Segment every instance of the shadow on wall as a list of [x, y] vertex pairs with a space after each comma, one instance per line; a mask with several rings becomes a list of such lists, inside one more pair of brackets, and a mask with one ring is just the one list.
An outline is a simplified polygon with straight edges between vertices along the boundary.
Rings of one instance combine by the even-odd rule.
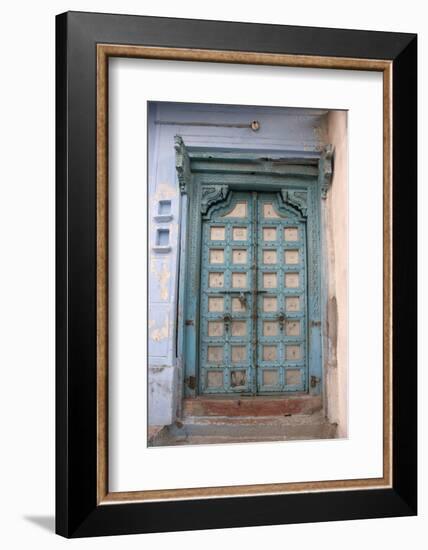
[[45, 516], [24, 516], [23, 519], [38, 526], [43, 529], [52, 533], [56, 532], [55, 531], [55, 519], [53, 515], [49, 515]]

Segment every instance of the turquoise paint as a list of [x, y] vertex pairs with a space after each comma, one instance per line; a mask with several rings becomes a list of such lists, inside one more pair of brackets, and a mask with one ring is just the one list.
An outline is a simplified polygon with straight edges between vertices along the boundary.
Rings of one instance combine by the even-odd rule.
[[[224, 200], [225, 206], [221, 203], [219, 208], [211, 207], [202, 223], [201, 317], [200, 330], [200, 366], [199, 385], [201, 393], [254, 393], [256, 389], [256, 377], [253, 365], [252, 344], [256, 334], [252, 316], [254, 283], [252, 269], [254, 261], [255, 242], [257, 238], [253, 221], [253, 213], [256, 206], [251, 193], [231, 192], [231, 200]], [[228, 217], [238, 203], [246, 204], [246, 217]]]
[[[216, 393], [284, 393], [295, 391], [308, 391], [313, 394], [320, 394], [322, 387], [322, 349], [321, 338], [323, 318], [322, 313], [321, 247], [320, 220], [321, 188], [324, 181], [319, 169], [320, 153], [316, 165], [316, 173], [303, 173], [302, 164], [314, 165], [314, 158], [294, 153], [283, 173], [278, 173], [278, 167], [272, 168], [272, 163], [263, 152], [245, 152], [244, 158], [239, 157], [239, 171], [231, 170], [233, 152], [228, 151], [229, 157], [218, 167], [219, 158], [211, 159], [209, 150], [204, 150], [205, 158], [201, 160], [201, 151], [186, 150], [183, 143], [179, 153], [181, 160], [177, 164], [183, 204], [187, 211], [186, 242], [181, 251], [181, 274], [185, 273], [185, 282], [181, 288], [180, 305], [182, 309], [178, 320], [181, 361], [185, 368], [184, 385], [185, 395], [194, 396], [201, 392]], [[204, 339], [204, 323], [208, 318], [202, 306], [204, 268], [203, 251], [208, 244], [202, 227], [208, 226], [203, 218], [229, 208], [238, 196], [247, 196], [256, 191], [259, 204], [266, 192], [275, 193], [275, 204], [278, 211], [292, 213], [299, 224], [299, 267], [300, 281], [298, 289], [305, 304], [300, 314], [302, 323], [299, 342], [302, 346], [302, 353], [298, 360], [285, 361], [285, 338], [281, 343], [279, 355], [276, 360], [264, 360], [260, 340], [257, 349], [257, 357], [251, 364], [247, 359], [238, 364], [245, 373], [245, 383], [232, 386], [231, 367], [227, 365], [222, 385], [208, 389], [206, 375], [208, 369], [225, 369], [209, 364]], [[278, 369], [279, 377], [268, 385], [262, 372], [267, 370]], [[222, 341], [225, 351], [224, 357], [230, 357], [230, 351], [233, 340], [231, 336]], [[286, 384], [287, 369], [301, 372], [301, 377], [291, 376]], [[198, 160], [197, 171], [193, 171], [192, 155]], [[282, 289], [281, 301], [285, 298], [287, 290]], [[249, 326], [252, 335], [254, 330], [251, 320]], [[216, 170], [212, 170], [212, 159], [216, 165]], [[258, 319], [258, 324], [262, 323], [263, 313]], [[242, 372], [235, 381], [242, 381]], [[258, 272], [263, 272], [263, 266], [259, 266]], [[257, 336], [262, 333], [258, 325]], [[281, 224], [289, 223], [281, 218]], [[298, 157], [298, 164], [292, 161]]]
[[[241, 393], [264, 394], [303, 391], [307, 390], [306, 302], [306, 239], [305, 220], [295, 209], [285, 207], [278, 193], [232, 192], [223, 209], [215, 206], [202, 222], [202, 249], [199, 389], [201, 393]], [[246, 217], [229, 217], [237, 204], [246, 204]], [[245, 238], [238, 240], [234, 239], [234, 231], [245, 230]], [[239, 324], [244, 334], [234, 334], [234, 325]], [[245, 278], [239, 286], [233, 284], [234, 278]], [[218, 279], [215, 288], [210, 283], [210, 276]], [[270, 208], [269, 215], [274, 217], [265, 217], [265, 208]], [[293, 232], [292, 239], [286, 232]]]
[[[306, 220], [295, 208], [285, 206], [279, 194], [260, 193], [258, 197], [258, 287], [264, 293], [258, 296], [258, 355], [257, 359], [258, 393], [306, 391], [308, 375], [307, 346], [307, 295], [306, 272]], [[264, 276], [270, 273], [277, 273], [277, 284], [275, 289], [264, 285]], [[263, 215], [264, 206], [273, 203], [275, 212], [281, 218], [267, 218]], [[264, 229], [274, 229], [276, 240], [266, 241], [263, 234]], [[265, 304], [275, 311], [265, 311], [264, 300], [271, 297], [275, 299], [276, 304]], [[264, 325], [264, 324], [274, 322], [275, 334], [270, 335]], [[274, 359], [269, 358], [269, 349], [263, 350], [268, 346], [274, 346]], [[276, 259], [275, 263], [265, 263], [265, 259], [272, 261]], [[294, 235], [286, 235], [286, 231], [291, 231]], [[274, 257], [269, 256], [273, 251]]]

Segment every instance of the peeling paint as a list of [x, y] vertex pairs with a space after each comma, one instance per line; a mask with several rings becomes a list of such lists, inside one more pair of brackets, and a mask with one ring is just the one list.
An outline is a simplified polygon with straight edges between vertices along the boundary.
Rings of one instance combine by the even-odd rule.
[[168, 183], [159, 183], [156, 188], [156, 193], [155, 191], [154, 198], [157, 200], [175, 198], [177, 195], [177, 190], [175, 185], [171, 185]]
[[150, 330], [150, 339], [156, 342], [158, 342], [167, 338], [169, 334], [168, 317], [166, 317], [164, 322], [162, 326], [155, 328], [152, 330]]
[[152, 373], [161, 373], [166, 368], [168, 368], [168, 366], [152, 366], [151, 369]]
[[169, 265], [169, 261], [167, 260], [160, 262], [155, 259], [151, 259], [151, 272], [157, 280], [159, 288], [159, 293], [161, 300], [167, 301], [169, 296], [169, 283], [171, 276]]

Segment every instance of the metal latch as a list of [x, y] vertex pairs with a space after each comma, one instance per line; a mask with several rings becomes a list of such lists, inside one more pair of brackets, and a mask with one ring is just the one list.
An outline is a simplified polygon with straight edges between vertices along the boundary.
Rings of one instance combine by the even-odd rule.
[[185, 380], [189, 389], [194, 390], [196, 387], [196, 377], [194, 376], [190, 376], [185, 379], [187, 380]]
[[229, 330], [229, 326], [232, 320], [232, 319], [231, 315], [227, 314], [225, 314], [223, 318], [225, 326], [225, 330], [227, 331]]
[[245, 292], [240, 292], [238, 298], [242, 307], [245, 307], [246, 305], [246, 297], [244, 293]]
[[284, 313], [282, 312], [281, 311], [278, 317], [278, 320], [281, 332], [282, 331], [283, 331], [286, 319], [286, 317]]

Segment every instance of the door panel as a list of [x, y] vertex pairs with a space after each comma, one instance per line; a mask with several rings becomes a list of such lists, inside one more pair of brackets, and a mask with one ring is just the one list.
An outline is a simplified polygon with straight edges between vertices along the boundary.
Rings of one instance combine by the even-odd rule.
[[199, 388], [201, 393], [271, 393], [301, 391], [307, 388], [306, 357], [306, 245], [305, 223], [290, 210], [283, 208], [276, 193], [231, 192], [226, 204], [217, 208], [208, 219], [203, 220], [201, 275], [200, 346]]
[[306, 245], [305, 224], [290, 212], [286, 212], [281, 207], [275, 194], [260, 194], [258, 195], [257, 238], [258, 294], [257, 322], [258, 326], [257, 387], [259, 393], [304, 391], [306, 386]]
[[252, 315], [253, 285], [252, 269], [253, 261], [254, 235], [252, 219], [253, 215], [253, 202], [251, 193], [233, 193], [230, 203], [219, 211], [208, 220], [204, 220], [202, 246], [200, 340], [201, 353], [199, 386], [202, 393], [246, 393], [255, 391], [255, 372], [252, 366], [254, 361], [251, 352], [251, 343], [254, 336]]

